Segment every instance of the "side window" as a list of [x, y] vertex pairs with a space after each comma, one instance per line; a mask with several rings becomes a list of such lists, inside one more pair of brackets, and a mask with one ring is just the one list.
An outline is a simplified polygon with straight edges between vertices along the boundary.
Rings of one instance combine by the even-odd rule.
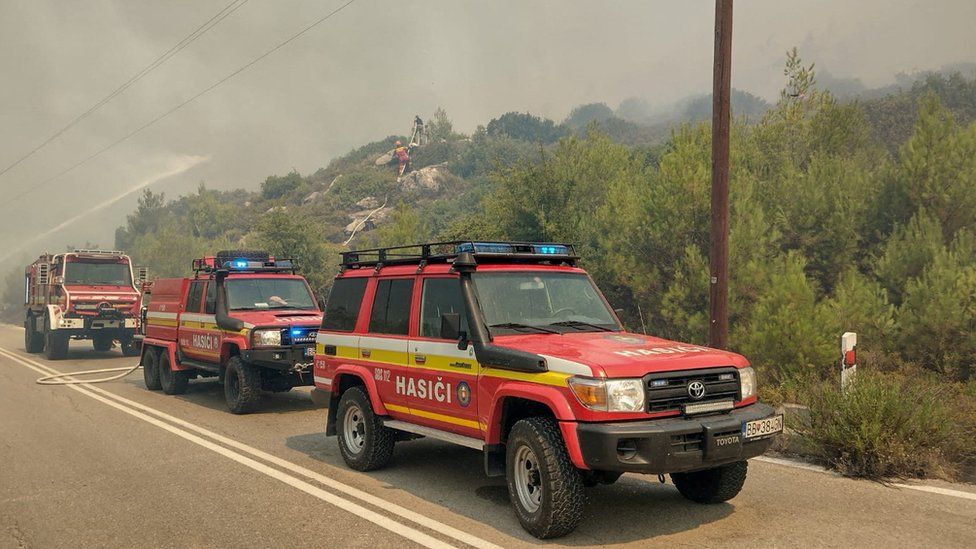
[[207, 314], [215, 314], [216, 290], [217, 286], [216, 281], [210, 280], [208, 284], [205, 299], [204, 312]]
[[323, 321], [321, 326], [321, 330], [350, 332], [354, 330], [367, 283], [367, 278], [345, 278], [336, 280], [332, 287], [324, 313]]
[[375, 333], [407, 335], [409, 328], [409, 315], [414, 279], [386, 279], [378, 282], [370, 318], [369, 331]]
[[461, 294], [458, 278], [429, 278], [424, 280], [422, 293], [421, 308], [420, 337], [440, 338], [441, 322], [442, 313], [456, 313], [460, 315], [460, 322], [461, 330], [467, 332], [467, 322], [463, 300]]
[[199, 312], [202, 301], [205, 281], [193, 281], [190, 285], [186, 308], [186, 312]]

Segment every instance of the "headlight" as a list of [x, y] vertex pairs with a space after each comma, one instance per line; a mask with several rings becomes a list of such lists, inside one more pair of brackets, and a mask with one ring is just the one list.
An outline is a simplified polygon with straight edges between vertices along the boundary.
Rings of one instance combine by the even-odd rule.
[[756, 374], [752, 367], [746, 367], [739, 370], [740, 388], [740, 398], [743, 400], [753, 396], [756, 394], [757, 386]]
[[281, 346], [281, 330], [273, 329], [265, 329], [263, 330], [256, 330], [252, 331], [252, 342], [255, 347], [264, 347]]
[[638, 378], [634, 379], [599, 379], [575, 377], [569, 380], [570, 387], [577, 398], [584, 406], [592, 410], [615, 412], [645, 412], [645, 394], [642, 380]]

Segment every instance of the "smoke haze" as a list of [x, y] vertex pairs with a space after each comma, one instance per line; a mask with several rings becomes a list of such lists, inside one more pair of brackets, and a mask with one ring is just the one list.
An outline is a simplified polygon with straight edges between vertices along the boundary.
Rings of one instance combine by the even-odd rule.
[[[576, 105], [600, 100], [615, 108], [623, 98], [642, 97], [658, 109], [690, 94], [708, 93], [711, 84], [714, 2], [582, 1], [403, 1], [358, 0], [341, 13], [222, 86], [125, 143], [11, 205], [5, 198], [52, 176], [188, 98], [341, 4], [339, 0], [250, 1], [174, 58], [46, 148], [0, 178], [0, 251], [10, 255], [21, 243], [52, 249], [87, 241], [111, 247], [114, 229], [134, 207], [137, 193], [126, 192], [191, 156], [211, 158], [150, 185], [172, 199], [204, 182], [211, 188], [255, 188], [268, 174], [312, 171], [353, 147], [390, 134], [407, 132], [414, 114], [425, 116], [443, 105], [459, 131], [467, 132], [508, 110], [526, 111], [560, 120]], [[173, 0], [168, 2], [0, 0], [0, 169], [11, 163], [108, 93], [225, 6], [228, 0]], [[773, 100], [781, 87], [785, 50], [797, 45], [803, 58], [838, 78], [858, 78], [868, 87], [890, 84], [896, 74], [976, 61], [976, 3], [971, 0], [813, 1], [751, 0], [735, 4], [733, 86]], [[97, 205], [104, 206], [72, 223], [70, 231], [51, 229]]]

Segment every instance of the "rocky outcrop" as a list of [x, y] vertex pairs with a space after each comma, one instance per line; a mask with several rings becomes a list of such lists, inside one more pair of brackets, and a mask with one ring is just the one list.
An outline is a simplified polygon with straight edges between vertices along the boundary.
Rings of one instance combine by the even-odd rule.
[[451, 175], [446, 166], [446, 163], [434, 165], [425, 167], [408, 173], [403, 176], [401, 182], [401, 187], [404, 192], [438, 192], [447, 182]]

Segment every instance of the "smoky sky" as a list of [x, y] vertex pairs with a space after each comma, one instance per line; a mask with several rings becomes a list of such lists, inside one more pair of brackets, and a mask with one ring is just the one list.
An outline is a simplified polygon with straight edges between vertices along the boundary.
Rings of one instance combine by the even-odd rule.
[[[414, 114], [426, 116], [443, 106], [459, 131], [468, 132], [503, 112], [518, 110], [561, 120], [577, 104], [600, 101], [614, 107], [627, 97], [641, 97], [659, 109], [690, 94], [708, 93], [711, 86], [714, 3], [710, 1], [582, 1], [358, 0], [338, 15], [160, 123], [12, 205], [6, 198], [68, 167], [206, 87], [343, 3], [338, 0], [251, 0], [197, 41], [29, 160], [0, 177], [0, 246], [9, 251], [85, 210], [104, 203], [147, 180], [171, 199], [194, 190], [202, 182], [213, 189], [256, 188], [267, 175], [313, 171], [355, 146], [409, 129]], [[9, 164], [108, 93], [225, 6], [229, 0], [99, 1], [0, 0], [0, 167]], [[896, 74], [976, 61], [976, 2], [969, 0], [840, 1], [739, 0], [735, 6], [732, 85], [774, 101], [782, 85], [785, 51], [797, 45], [804, 59], [840, 78], [858, 78], [868, 87], [889, 84]], [[114, 229], [135, 206], [135, 192], [38, 241], [19, 253], [25, 256], [87, 242], [112, 246]], [[152, 179], [186, 157], [209, 159], [159, 181]]]

